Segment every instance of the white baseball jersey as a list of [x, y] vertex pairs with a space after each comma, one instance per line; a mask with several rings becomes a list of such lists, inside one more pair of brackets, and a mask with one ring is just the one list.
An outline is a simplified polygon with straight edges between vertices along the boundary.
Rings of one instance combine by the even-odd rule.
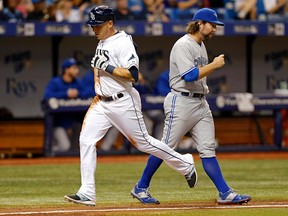
[[[102, 139], [109, 129], [114, 126], [129, 140], [131, 144], [141, 151], [155, 156], [164, 160], [170, 167], [184, 175], [186, 175], [194, 169], [194, 162], [191, 154], [182, 155], [176, 152], [164, 143], [154, 138], [148, 134], [144, 121], [141, 109], [141, 99], [139, 94], [136, 89], [132, 87], [132, 83], [127, 79], [121, 78], [108, 73], [104, 71], [99, 70], [97, 84], [95, 80], [95, 86], [96, 94], [105, 97], [112, 97], [113, 99], [106, 101], [96, 96], [86, 114], [80, 135], [81, 182], [81, 186], [77, 193], [78, 197], [83, 197], [96, 202], [96, 194], [94, 174], [96, 169], [96, 145], [98, 141]], [[123, 32], [119, 32], [105, 40], [99, 42], [96, 51], [97, 55], [101, 55], [101, 59], [105, 58], [111, 66], [124, 68], [128, 69], [133, 66], [139, 67], [139, 60], [135, 50], [131, 36]], [[121, 93], [121, 97], [116, 96]]]
[[[139, 59], [134, 46], [133, 41], [131, 36], [126, 34], [123, 30], [103, 41], [100, 41], [96, 49], [96, 54], [101, 54], [107, 61], [108, 59], [109, 64], [115, 67], [124, 68], [128, 69], [134, 66], [139, 69]], [[117, 93], [124, 91], [131, 91], [132, 86], [132, 82], [128, 82], [127, 80], [120, 77], [115, 76], [105, 71], [99, 70], [98, 74], [100, 79], [99, 85], [95, 84], [96, 95], [106, 96], [110, 96]]]

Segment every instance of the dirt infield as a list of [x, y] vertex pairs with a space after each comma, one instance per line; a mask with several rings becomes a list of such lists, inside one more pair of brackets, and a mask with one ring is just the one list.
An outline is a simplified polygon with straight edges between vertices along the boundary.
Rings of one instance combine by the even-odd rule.
[[38, 216], [43, 215], [52, 216], [77, 216], [112, 215], [137, 215], [137, 213], [140, 215], [147, 215], [147, 212], [152, 213], [157, 213], [154, 215], [167, 215], [161, 213], [169, 211], [169, 215], [171, 215], [173, 211], [182, 211], [187, 213], [188, 212], [195, 213], [192, 211], [199, 210], [210, 210], [217, 209], [221, 210], [236, 209], [248, 209], [271, 208], [275, 209], [279, 208], [283, 208], [288, 209], [288, 205], [287, 202], [260, 202], [262, 203], [251, 202], [247, 204], [239, 205], [222, 205], [207, 203], [202, 203], [192, 202], [194, 203], [180, 204], [175, 203], [171, 204], [151, 205], [135, 204], [127, 206], [107, 207], [92, 207], [77, 205], [73, 205], [72, 207], [58, 208], [49, 208], [45, 209], [41, 208], [25, 209], [0, 210], [0, 216], [17, 215], [29, 215]]
[[[52, 163], [50, 164], [69, 163], [80, 163], [79, 157], [42, 157], [40, 158], [9, 158], [0, 160], [0, 165], [17, 165], [21, 164], [25, 165], [32, 164], [47, 164]], [[217, 158], [220, 159], [288, 159], [288, 151], [273, 151], [271, 152], [233, 152], [217, 153]], [[147, 160], [148, 156], [145, 154], [141, 155], [126, 155], [104, 156], [98, 156], [97, 161], [99, 163], [113, 163], [122, 162], [120, 163], [127, 162], [127, 163], [134, 162], [142, 162]], [[193, 153], [194, 159], [199, 160], [198, 155]]]

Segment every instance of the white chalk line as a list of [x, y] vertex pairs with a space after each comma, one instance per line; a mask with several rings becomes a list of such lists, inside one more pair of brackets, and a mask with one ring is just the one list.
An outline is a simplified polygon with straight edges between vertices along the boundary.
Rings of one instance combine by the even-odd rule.
[[0, 215], [24, 215], [43, 214], [67, 213], [96, 212], [109, 212], [128, 211], [126, 212], [133, 211], [143, 211], [147, 210], [154, 211], [160, 210], [158, 211], [167, 210], [185, 210], [206, 209], [230, 209], [251, 208], [288, 208], [288, 204], [265, 204], [261, 205], [233, 205], [213, 206], [201, 206], [181, 207], [175, 207], [145, 208], [120, 208], [102, 209], [72, 210], [59, 210], [41, 211], [21, 212], [4, 212], [0, 213]]

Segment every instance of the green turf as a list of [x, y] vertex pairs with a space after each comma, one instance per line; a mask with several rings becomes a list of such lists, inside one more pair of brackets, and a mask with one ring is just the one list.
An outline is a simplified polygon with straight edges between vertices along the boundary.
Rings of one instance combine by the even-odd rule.
[[[161, 215], [186, 216], [239, 216], [237, 215], [245, 216], [287, 216], [288, 209], [230, 209], [224, 210], [208, 209], [203, 209], [201, 210], [184, 210], [174, 211], [176, 210], [152, 212], [146, 211], [145, 213], [137, 212], [133, 212], [125, 213], [124, 215], [127, 216], [144, 216], [148, 215], [149, 216]], [[123, 213], [116, 213], [114, 212], [110, 215], [117, 216], [123, 216]]]
[[[60, 164], [56, 165], [26, 165], [0, 166], [0, 189], [1, 193], [0, 200], [0, 208], [19, 208], [24, 207], [27, 209], [35, 207], [52, 207], [56, 208], [74, 205], [64, 201], [63, 196], [68, 193], [73, 193], [77, 191], [80, 185], [80, 173], [78, 164]], [[219, 162], [225, 178], [231, 187], [237, 189], [239, 193], [248, 194], [252, 196], [252, 202], [286, 202], [288, 205], [288, 160], [283, 159], [279, 160], [268, 160], [222, 160]], [[163, 164], [154, 177], [151, 184], [151, 193], [160, 200], [162, 204], [173, 203], [183, 203], [204, 202], [213, 204], [217, 194], [217, 192], [212, 183], [204, 172], [200, 161], [196, 161], [196, 166], [199, 174], [198, 185], [193, 189], [189, 188], [183, 176], [174, 171], [165, 164]], [[139, 204], [136, 200], [131, 198], [130, 191], [139, 178], [146, 163], [138, 162], [134, 163], [117, 164], [112, 163], [104, 164], [105, 163], [98, 164], [96, 174], [97, 200], [97, 206], [101, 207], [132, 205]], [[257, 215], [260, 209], [232, 209], [228, 210], [220, 210], [220, 212], [229, 214], [237, 211], [241, 211], [241, 216], [246, 215]], [[267, 209], [261, 210], [261, 215], [288, 215], [288, 208], [281, 208], [279, 209]], [[207, 210], [192, 210], [199, 215], [207, 215], [211, 214], [216, 215], [219, 210], [211, 209]], [[157, 214], [152, 212], [146, 212], [146, 215], [169, 215], [171, 211], [162, 211]], [[181, 211], [173, 211], [173, 215], [187, 215], [183, 210]], [[127, 215], [143, 215], [138, 213], [125, 214]]]

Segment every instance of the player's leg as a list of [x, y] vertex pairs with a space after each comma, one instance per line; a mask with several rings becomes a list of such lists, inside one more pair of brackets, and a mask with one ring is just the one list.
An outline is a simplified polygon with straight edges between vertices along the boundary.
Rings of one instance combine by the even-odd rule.
[[[149, 135], [145, 127], [142, 116], [140, 118], [139, 114], [136, 118], [132, 116], [131, 118], [125, 118], [125, 121], [123, 121], [116, 126], [120, 131], [120, 127], [122, 133], [136, 148], [145, 153], [152, 154], [157, 157], [163, 159], [167, 164], [169, 166], [176, 171], [177, 171], [183, 175], [189, 174], [191, 170], [194, 169], [194, 162], [191, 154], [182, 155], [176, 152], [164, 143], [156, 139]], [[124, 115], [125, 117], [125, 113], [121, 113]], [[128, 113], [130, 111], [125, 111]], [[140, 114], [142, 113], [137, 113]]]
[[[117, 127], [120, 132], [129, 140], [131, 144], [141, 151], [155, 156], [164, 160], [167, 164], [169, 166], [183, 175], [186, 175], [192, 173], [196, 175], [193, 158], [191, 154], [182, 155], [176, 152], [164, 143], [156, 139], [148, 134], [143, 118], [141, 107], [141, 99], [138, 92], [133, 88], [129, 96], [127, 93], [123, 97], [116, 101], [105, 105], [104, 110], [105, 113], [110, 122]], [[194, 179], [196, 184], [196, 179]]]
[[236, 194], [228, 185], [225, 180], [222, 174], [215, 152], [216, 145], [215, 138], [215, 134], [214, 123], [212, 115], [207, 103], [206, 109], [206, 113], [204, 111], [202, 120], [197, 123], [191, 132], [192, 137], [196, 140], [197, 146], [202, 162], [203, 167], [206, 173], [212, 181], [216, 187], [219, 192], [219, 196], [218, 201], [219, 204], [225, 204], [242, 203], [247, 202], [252, 198], [249, 196]]
[[108, 130], [112, 125], [103, 114], [102, 107], [97, 104], [92, 104], [87, 112], [85, 117], [83, 123], [79, 139], [80, 143], [81, 179], [81, 187], [75, 195], [66, 195], [65, 199], [72, 202], [87, 205], [95, 205], [96, 199], [95, 177], [96, 163], [96, 155], [97, 157], [96, 146], [97, 142], [106, 134]]
[[[149, 192], [148, 191], [149, 184], [146, 188], [146, 186], [143, 186], [143, 188], [140, 188], [137, 183], [131, 192], [132, 196], [133, 196], [138, 199], [142, 202], [146, 204], [152, 203], [159, 204], [159, 201], [151, 197]], [[144, 172], [146, 173], [148, 172], [150, 176], [149, 178], [153, 177], [152, 176], [156, 171], [161, 164], [162, 163], [162, 159], [160, 159], [152, 155], [151, 154], [148, 160], [147, 165]], [[143, 178], [143, 182], [150, 182], [150, 180], [144, 180]], [[124, 127], [120, 126], [118, 127], [122, 128]], [[123, 131], [121, 132], [124, 134], [125, 134]], [[129, 125], [131, 124], [127, 124], [125, 125]], [[124, 122], [126, 122], [125, 120]], [[148, 179], [148, 176], [147, 177]]]
[[141, 177], [138, 183], [137, 184], [138, 187], [143, 189], [146, 188], [146, 189], [149, 188], [150, 184], [151, 181], [153, 176], [157, 170], [161, 165], [163, 161], [163, 160], [152, 155], [151, 154], [148, 158], [147, 162]]
[[153, 155], [150, 155], [147, 161], [145, 168], [139, 181], [133, 188], [131, 192], [132, 197], [136, 198], [137, 199], [141, 202], [145, 204], [160, 204], [160, 202], [150, 194], [149, 189], [150, 182], [153, 176], [157, 170], [161, 165], [163, 161], [163, 160]]
[[[162, 159], [158, 158], [153, 155], [150, 155], [147, 162], [146, 166], [138, 183], [137, 182], [137, 187], [144, 189], [148, 189], [152, 178], [154, 174], [161, 165], [163, 161]], [[168, 126], [170, 129], [172, 121], [170, 121], [170, 119], [173, 114], [173, 112], [171, 116], [171, 111], [165, 118], [165, 122], [163, 130], [164, 131], [162, 139], [162, 142], [165, 142], [168, 129]], [[165, 106], [170, 110], [171, 110], [170, 106]], [[152, 200], [151, 200], [152, 202], [154, 201]]]
[[[179, 143], [182, 138], [193, 126], [198, 120], [193, 118], [191, 114], [187, 114], [191, 108], [191, 105], [186, 102], [184, 103], [182, 98], [172, 93], [169, 93], [165, 99], [164, 105], [165, 113], [165, 126], [163, 131], [163, 135], [162, 142], [164, 142], [173, 149], [176, 149]], [[152, 178], [154, 174], [160, 166], [162, 164], [162, 160], [152, 155], [150, 155], [147, 162], [146, 166], [139, 181], [136, 186], [143, 190], [148, 189]], [[158, 200], [152, 197], [150, 193], [149, 194], [150, 196], [145, 200], [139, 200], [143, 202], [155, 203], [155, 201], [160, 202]], [[186, 105], [188, 107], [182, 107]], [[185, 119], [185, 122], [182, 120]]]
[[[175, 119], [175, 109], [181, 109], [183, 108], [181, 104], [185, 104], [181, 102], [177, 105], [178, 100], [176, 100], [176, 96], [170, 92], [166, 98], [164, 103], [165, 115], [166, 116], [165, 120], [165, 124], [162, 141], [169, 144], [167, 145], [174, 149], [178, 146], [179, 142], [185, 133], [192, 127], [193, 121], [188, 120], [192, 125], [187, 125], [187, 117], [190, 118], [190, 116], [179, 117], [178, 115]], [[134, 187], [132, 191], [132, 196], [138, 198], [141, 202], [146, 203], [153, 203], [157, 204], [160, 203], [156, 198], [152, 197], [148, 190], [151, 181], [153, 176], [162, 163], [164, 161], [152, 155], [150, 155], [147, 162], [146, 166], [139, 181]], [[147, 192], [145, 197], [140, 198], [140, 195], [137, 195], [137, 191], [142, 195], [143, 191], [148, 191]], [[186, 122], [179, 122], [185, 120]], [[181, 112], [182, 113], [185, 115], [185, 113]]]

